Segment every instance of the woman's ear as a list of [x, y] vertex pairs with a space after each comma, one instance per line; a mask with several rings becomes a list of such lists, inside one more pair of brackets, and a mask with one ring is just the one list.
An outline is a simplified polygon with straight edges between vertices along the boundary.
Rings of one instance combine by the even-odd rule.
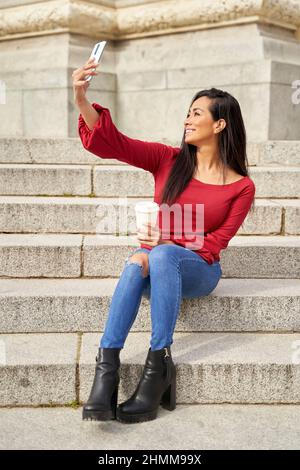
[[214, 133], [218, 133], [222, 131], [226, 126], [226, 121], [222, 118], [223, 119], [219, 119], [215, 128], [215, 129]]

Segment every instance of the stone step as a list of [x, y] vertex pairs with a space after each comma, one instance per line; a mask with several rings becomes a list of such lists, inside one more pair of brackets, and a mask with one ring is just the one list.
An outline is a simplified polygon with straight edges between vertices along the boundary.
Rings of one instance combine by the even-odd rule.
[[[300, 407], [296, 404], [189, 404], [178, 404], [172, 413], [160, 406], [157, 419], [136, 425], [130, 426], [130, 434], [127, 425], [116, 420], [105, 422], [82, 421], [82, 407], [30, 407], [0, 408], [1, 427], [0, 434], [0, 448], [4, 450], [97, 450], [98, 458], [109, 450], [156, 450], [157, 459], [161, 450], [194, 450], [193, 455], [200, 455], [195, 450], [272, 450], [292, 450], [299, 449], [300, 420]], [[166, 438], [166, 429], [176, 429], [176, 432], [169, 432]], [[200, 463], [206, 460], [202, 453]], [[134, 458], [130, 452], [126, 458]], [[131, 465], [129, 460], [127, 467]]]
[[[136, 197], [153, 196], [154, 190], [154, 179], [151, 173], [130, 165], [89, 165], [25, 164], [0, 164], [0, 181], [1, 195], [13, 195], [66, 196], [71, 195], [86, 196], [91, 195], [107, 197]], [[256, 186], [256, 192], [255, 197], [266, 198], [300, 198], [300, 166], [289, 167], [285, 166], [265, 166], [263, 167], [251, 167], [249, 174]], [[288, 180], [289, 184], [282, 184]]]
[[[172, 354], [177, 371], [177, 404], [216, 403], [300, 403], [300, 374], [299, 353], [300, 333], [225, 333], [175, 333]], [[88, 396], [94, 375], [95, 359], [99, 343], [99, 333], [73, 334], [50, 333], [46, 334], [24, 334], [0, 335], [1, 354], [0, 359], [0, 405], [23, 405], [70, 404], [76, 400], [84, 403]], [[150, 334], [130, 332], [120, 355], [121, 361], [119, 395], [120, 402], [128, 398], [136, 388], [146, 357], [150, 342]]]
[[[66, 233], [91, 234], [95, 233], [106, 234], [135, 234], [136, 230], [134, 206], [141, 198], [114, 198], [82, 197], [46, 197], [24, 196], [0, 196], [0, 232], [9, 233]], [[248, 214], [242, 226], [238, 230], [237, 235], [243, 234], [252, 235], [293, 235], [300, 234], [300, 199], [256, 199], [254, 213]], [[110, 220], [110, 224], [99, 224], [103, 218]], [[154, 198], [148, 197], [141, 200], [150, 200]]]
[[[72, 164], [125, 164], [115, 159], [102, 159], [85, 150], [79, 137], [71, 138], [2, 138], [0, 140], [0, 163], [5, 163]], [[288, 165], [295, 166], [300, 165], [300, 141], [291, 140], [275, 141], [272, 140], [263, 142], [248, 142], [247, 147], [247, 152], [248, 160], [250, 165]], [[168, 142], [165, 144], [180, 148], [180, 142]], [[149, 136], [149, 142], [152, 138]]]
[[72, 195], [87, 195], [91, 193], [92, 189], [92, 167], [85, 165], [60, 165], [16, 164], [0, 164], [0, 182], [1, 194], [6, 195], [59, 195], [63, 196]]
[[[103, 331], [108, 313], [111, 299], [118, 281], [117, 279], [2, 279], [0, 285], [0, 333], [88, 332]], [[227, 279], [222, 278], [215, 289], [210, 295], [191, 299], [183, 298], [176, 326], [176, 331], [209, 331], [243, 332], [262, 331], [277, 332], [300, 331], [300, 279]], [[150, 304], [149, 297], [143, 296], [138, 313], [131, 331], [151, 331]]]
[[[140, 245], [135, 236], [91, 235], [63, 234], [0, 234], [0, 276], [22, 278], [32, 277], [55, 278], [102, 277], [119, 277], [123, 269], [126, 258], [134, 252]], [[231, 239], [227, 248], [221, 252], [220, 261], [222, 267], [223, 277], [232, 278], [300, 278], [300, 265], [299, 260], [300, 236], [236, 236]]]

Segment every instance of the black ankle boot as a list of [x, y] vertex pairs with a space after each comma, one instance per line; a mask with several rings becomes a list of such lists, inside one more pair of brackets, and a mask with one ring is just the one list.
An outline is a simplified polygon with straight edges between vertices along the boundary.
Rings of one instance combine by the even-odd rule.
[[116, 419], [116, 413], [118, 389], [120, 379], [119, 374], [120, 360], [119, 355], [122, 348], [99, 348], [96, 360], [95, 374], [93, 383], [89, 398], [86, 404], [84, 405], [82, 419], [101, 420], [105, 420]]
[[118, 406], [117, 411], [117, 420], [129, 423], [147, 421], [152, 420], [156, 418], [160, 403], [164, 409], [173, 410], [176, 408], [176, 368], [172, 360], [170, 346], [160, 350], [152, 351], [150, 347], [148, 353], [143, 371], [142, 376], [136, 389], [132, 396], [126, 401]]

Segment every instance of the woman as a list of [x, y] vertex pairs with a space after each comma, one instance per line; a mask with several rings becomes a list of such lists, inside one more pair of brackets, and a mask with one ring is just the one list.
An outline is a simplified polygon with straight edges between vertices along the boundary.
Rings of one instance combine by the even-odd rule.
[[[84, 66], [73, 72], [74, 100], [80, 111], [78, 130], [84, 148], [102, 158], [114, 158], [153, 173], [155, 181], [154, 201], [162, 207], [178, 207], [189, 210], [193, 231], [195, 225], [197, 206], [204, 207], [204, 238], [197, 237], [201, 232], [196, 231], [197, 243], [191, 244], [186, 232], [180, 233], [173, 229], [182, 216], [182, 212], [170, 224], [170, 232], [166, 234], [162, 229], [160, 209], [158, 229], [150, 231], [149, 227], [143, 226], [136, 233], [141, 246], [128, 257], [113, 295], [104, 332], [100, 341], [94, 379], [89, 398], [83, 409], [83, 418], [101, 420], [117, 418], [121, 422], [138, 422], [155, 419], [160, 404], [170, 411], [176, 407], [176, 369], [171, 356], [171, 347], [176, 322], [180, 307], [181, 299], [208, 295], [215, 289], [222, 275], [219, 252], [226, 247], [245, 219], [254, 200], [255, 185], [248, 175], [246, 149], [246, 134], [239, 104], [235, 98], [228, 93], [214, 88], [198, 92], [193, 98], [184, 123], [185, 130], [180, 149], [156, 142], [146, 142], [130, 138], [119, 131], [113, 123], [108, 109], [96, 103], [90, 104], [85, 96], [89, 83], [83, 79], [88, 74], [97, 75], [96, 66], [90, 58]], [[140, 306], [142, 295], [150, 299], [152, 330], [150, 346], [141, 378], [133, 395], [117, 407], [117, 398], [119, 382], [120, 353]]]

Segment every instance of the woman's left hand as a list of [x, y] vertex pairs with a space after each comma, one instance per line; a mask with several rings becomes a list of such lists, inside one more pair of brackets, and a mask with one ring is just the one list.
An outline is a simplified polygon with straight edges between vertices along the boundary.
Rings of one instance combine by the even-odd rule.
[[156, 246], [162, 243], [163, 243], [163, 241], [161, 237], [161, 231], [159, 227], [158, 226], [154, 226], [149, 223], [145, 224], [142, 224], [142, 226], [138, 228], [137, 233], [137, 237], [140, 242], [152, 246]]

